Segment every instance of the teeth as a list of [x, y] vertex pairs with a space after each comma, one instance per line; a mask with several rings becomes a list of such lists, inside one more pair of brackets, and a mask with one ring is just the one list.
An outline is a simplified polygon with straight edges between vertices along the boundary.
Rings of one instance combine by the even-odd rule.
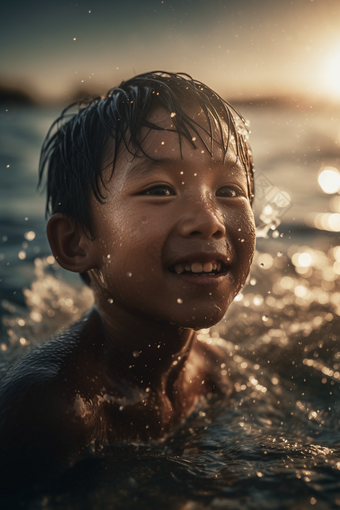
[[191, 265], [191, 271], [194, 273], [199, 273], [203, 271], [203, 267], [201, 263], [197, 262], [196, 262], [192, 264]]
[[181, 274], [185, 271], [195, 273], [200, 273], [202, 272], [209, 273], [213, 271], [220, 271], [221, 269], [221, 263], [219, 262], [216, 263], [206, 262], [202, 264], [198, 262], [195, 262], [191, 264], [186, 263], [186, 264], [179, 263], [174, 266], [174, 270], [177, 274]]

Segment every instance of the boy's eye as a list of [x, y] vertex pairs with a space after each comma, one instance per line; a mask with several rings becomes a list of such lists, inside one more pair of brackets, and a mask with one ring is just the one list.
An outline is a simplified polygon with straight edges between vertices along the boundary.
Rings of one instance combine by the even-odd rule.
[[244, 192], [241, 188], [237, 187], [224, 186], [217, 191], [216, 195], [220, 197], [231, 198], [237, 197], [240, 196], [245, 196]]
[[175, 193], [171, 187], [164, 185], [158, 185], [150, 188], [149, 188], [143, 192], [144, 195], [155, 196], [171, 196], [175, 195]]

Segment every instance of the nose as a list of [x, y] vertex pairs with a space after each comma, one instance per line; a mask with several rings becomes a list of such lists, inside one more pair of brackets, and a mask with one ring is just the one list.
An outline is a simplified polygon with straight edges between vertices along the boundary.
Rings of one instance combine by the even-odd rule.
[[190, 200], [186, 203], [185, 212], [179, 226], [179, 233], [184, 237], [199, 237], [209, 239], [220, 239], [224, 237], [226, 233], [226, 228], [223, 220], [223, 216], [211, 199], [203, 196], [201, 200], [196, 200], [193, 204]]

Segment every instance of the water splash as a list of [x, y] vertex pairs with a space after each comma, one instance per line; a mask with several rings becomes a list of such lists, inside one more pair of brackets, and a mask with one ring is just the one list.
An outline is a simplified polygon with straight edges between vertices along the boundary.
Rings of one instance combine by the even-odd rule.
[[273, 232], [273, 237], [275, 238], [279, 236], [277, 229], [281, 223], [280, 213], [281, 214], [280, 210], [274, 208], [267, 204], [263, 209], [259, 217], [262, 223], [256, 227], [256, 238], [268, 238], [268, 233], [271, 229]]
[[26, 303], [27, 309], [20, 308], [6, 300], [2, 300], [2, 306], [9, 313], [2, 319], [7, 333], [7, 338], [3, 339], [0, 344], [1, 361], [8, 363], [12, 362], [25, 351], [28, 346], [40, 343], [81, 317], [86, 310], [93, 305], [93, 292], [87, 287], [77, 288], [67, 283], [59, 274], [60, 270], [53, 256], [43, 259], [35, 258], [35, 279], [30, 288], [23, 291]]

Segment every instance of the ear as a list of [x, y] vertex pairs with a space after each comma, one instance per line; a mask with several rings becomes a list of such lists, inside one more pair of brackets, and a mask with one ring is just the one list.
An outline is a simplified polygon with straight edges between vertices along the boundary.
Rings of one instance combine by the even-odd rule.
[[47, 225], [47, 235], [52, 252], [57, 261], [63, 268], [73, 272], [81, 273], [85, 272], [94, 267], [94, 262], [91, 255], [90, 245], [91, 241], [80, 227], [78, 227], [72, 219], [59, 212], [50, 218]]

